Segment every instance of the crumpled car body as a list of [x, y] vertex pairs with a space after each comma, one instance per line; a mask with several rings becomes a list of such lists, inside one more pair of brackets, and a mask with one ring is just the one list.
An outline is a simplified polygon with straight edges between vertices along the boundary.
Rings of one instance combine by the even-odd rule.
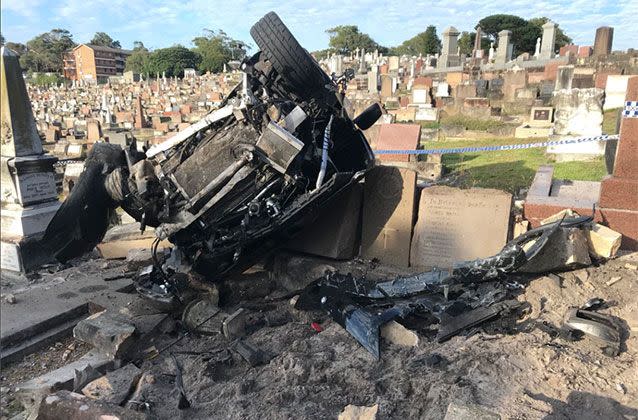
[[46, 250], [62, 262], [89, 251], [104, 237], [111, 211], [119, 206], [141, 223], [142, 227], [153, 226], [158, 239], [169, 239], [175, 246], [172, 270], [185, 272], [193, 269], [211, 279], [246, 269], [267, 253], [283, 243], [313, 219], [319, 209], [359, 179], [374, 163], [374, 155], [361, 130], [373, 124], [381, 114], [380, 107], [370, 108], [354, 121], [349, 117], [344, 102], [345, 83], [352, 73], [339, 77], [325, 74], [307, 51], [302, 48], [275, 14], [271, 12], [254, 25], [251, 32], [261, 50], [242, 63], [243, 80], [224, 100], [220, 107], [184, 131], [146, 150], [138, 150], [134, 143], [127, 150], [105, 143], [95, 144], [85, 162], [85, 168], [74, 188], [48, 227], [42, 243]]

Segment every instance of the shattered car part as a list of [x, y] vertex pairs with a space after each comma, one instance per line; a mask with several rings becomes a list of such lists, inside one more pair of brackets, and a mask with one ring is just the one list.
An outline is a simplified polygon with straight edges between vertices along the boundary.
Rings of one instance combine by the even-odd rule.
[[575, 308], [570, 308], [566, 313], [563, 327], [569, 331], [577, 331], [591, 338], [600, 344], [605, 354], [609, 356], [615, 356], [619, 354], [620, 350], [620, 331], [612, 316], [602, 314], [592, 311]]
[[481, 324], [494, 318], [505, 312], [511, 311], [519, 307], [523, 304], [516, 300], [508, 300], [485, 307], [480, 307], [455, 317], [441, 316], [441, 325], [436, 339], [439, 343], [445, 341], [458, 334], [462, 331]]
[[[520, 306], [512, 301], [505, 301], [511, 288], [508, 276], [517, 272], [520, 268], [533, 263], [536, 256], [555, 238], [561, 235], [554, 235], [558, 230], [584, 227], [591, 223], [592, 217], [579, 217], [562, 220], [533, 229], [507, 243], [500, 253], [491, 257], [456, 263], [451, 270], [434, 269], [430, 271], [410, 276], [400, 276], [392, 280], [379, 281], [332, 272], [312, 283], [303, 290], [295, 305], [299, 310], [324, 310], [343, 327], [364, 347], [377, 358], [379, 357], [379, 327], [391, 320], [415, 313], [429, 313], [440, 321], [438, 341], [442, 341], [456, 335], [465, 328], [479, 324]], [[489, 282], [493, 285], [481, 289], [481, 285]]]
[[119, 206], [141, 223], [142, 228], [154, 226], [156, 236], [174, 243], [173, 253], [180, 252], [180, 264], [158, 263], [153, 271], [142, 276], [140, 290], [149, 298], [155, 297], [170, 306], [166, 294], [175, 294], [180, 287], [172, 284], [172, 275], [192, 269], [212, 280], [248, 268], [265, 255], [280, 246], [316, 217], [319, 209], [335, 199], [374, 165], [374, 155], [361, 129], [375, 122], [381, 113], [379, 107], [366, 111], [356, 125], [347, 113], [344, 86], [355, 75], [352, 71], [331, 79], [299, 44], [275, 13], [268, 13], [252, 27], [251, 33], [261, 51], [242, 62], [243, 80], [223, 101], [219, 108], [183, 131], [143, 152], [133, 143], [127, 151], [110, 144], [95, 144], [85, 163], [85, 168], [76, 185], [49, 225], [41, 243], [48, 253], [63, 262], [89, 251], [103, 238], [111, 214]]

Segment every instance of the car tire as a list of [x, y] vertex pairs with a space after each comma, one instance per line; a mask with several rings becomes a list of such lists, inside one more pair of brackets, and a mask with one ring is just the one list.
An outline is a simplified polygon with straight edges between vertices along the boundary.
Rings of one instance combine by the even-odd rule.
[[277, 72], [290, 86], [294, 93], [306, 100], [323, 96], [327, 85], [333, 84], [331, 79], [321, 68], [312, 56], [301, 46], [275, 12], [269, 12], [251, 28], [250, 33], [262, 52]]

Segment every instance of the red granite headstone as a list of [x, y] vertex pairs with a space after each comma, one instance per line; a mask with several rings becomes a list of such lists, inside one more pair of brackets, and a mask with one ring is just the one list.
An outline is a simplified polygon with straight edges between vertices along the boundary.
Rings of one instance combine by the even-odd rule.
[[[419, 143], [421, 127], [416, 124], [381, 124], [376, 146], [379, 150], [412, 150], [416, 149]], [[385, 161], [409, 161], [410, 155], [405, 154], [397, 155], [380, 155], [378, 159]]]
[[[623, 234], [622, 248], [638, 250], [638, 116], [633, 116], [630, 112], [630, 115], [623, 115], [620, 130], [620, 139], [618, 143], [614, 166], [613, 175], [607, 177], [602, 181], [599, 207], [603, 218], [611, 228]], [[634, 76], [628, 79], [627, 91], [625, 101], [638, 102], [638, 76]]]

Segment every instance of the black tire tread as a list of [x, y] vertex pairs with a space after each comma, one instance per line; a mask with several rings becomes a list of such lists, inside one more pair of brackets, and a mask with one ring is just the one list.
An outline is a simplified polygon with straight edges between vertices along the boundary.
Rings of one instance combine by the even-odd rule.
[[271, 63], [274, 69], [288, 82], [298, 95], [306, 99], [314, 98], [321, 89], [325, 89], [325, 85], [332, 83], [331, 79], [321, 68], [310, 54], [301, 46], [275, 12], [269, 12], [251, 28], [250, 33], [260, 49]]

